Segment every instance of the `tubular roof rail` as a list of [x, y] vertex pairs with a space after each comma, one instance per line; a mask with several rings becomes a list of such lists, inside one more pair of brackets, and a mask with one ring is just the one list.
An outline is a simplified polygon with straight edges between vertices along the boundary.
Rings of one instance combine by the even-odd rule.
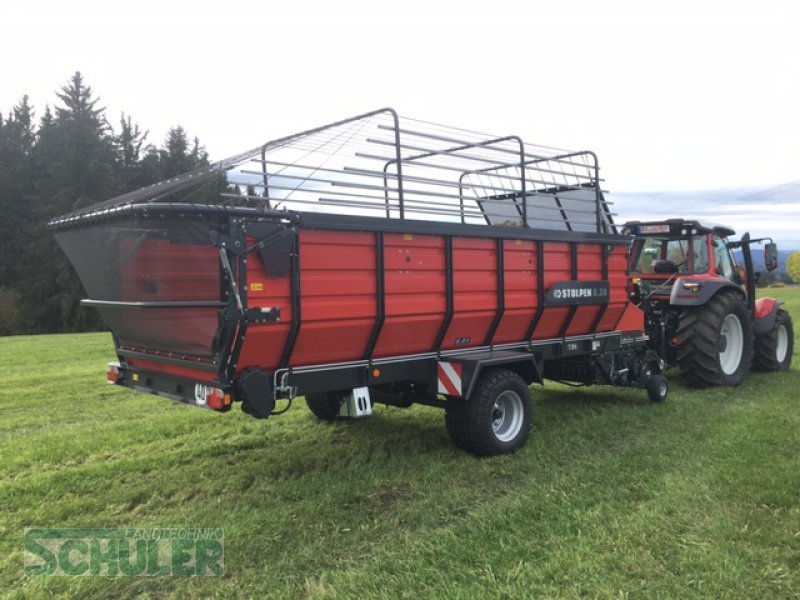
[[577, 231], [616, 232], [609, 204], [604, 198], [597, 155], [589, 151], [573, 152], [526, 143], [517, 135], [495, 136], [403, 117], [403, 121], [392, 108], [383, 108], [271, 141], [221, 161], [65, 215], [60, 219], [79, 220], [82, 216], [129, 205], [170, 202], [255, 207], [267, 211], [282, 210], [335, 213], [388, 218], [435, 220], [451, 222], [497, 224]]

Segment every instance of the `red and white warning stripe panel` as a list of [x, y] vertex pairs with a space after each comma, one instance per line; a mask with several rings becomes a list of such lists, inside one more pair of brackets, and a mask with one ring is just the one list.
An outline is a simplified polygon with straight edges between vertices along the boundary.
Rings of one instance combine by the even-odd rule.
[[437, 362], [437, 394], [453, 396], [462, 396], [462, 379], [463, 369], [462, 364], [446, 362]]

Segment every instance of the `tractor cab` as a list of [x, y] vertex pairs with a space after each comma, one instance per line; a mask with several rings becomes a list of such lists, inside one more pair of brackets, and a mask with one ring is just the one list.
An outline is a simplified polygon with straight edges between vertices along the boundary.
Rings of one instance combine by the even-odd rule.
[[[645, 327], [651, 346], [668, 366], [679, 365], [686, 381], [694, 385], [738, 385], [746, 378], [752, 360], [755, 367], [765, 370], [786, 370], [790, 363], [793, 344], [790, 316], [774, 298], [755, 299], [755, 279], [750, 244], [768, 240], [764, 253], [766, 270], [777, 268], [777, 248], [770, 238], [751, 239], [747, 232], [738, 240], [729, 240], [735, 233], [732, 228], [688, 219], [670, 219], [656, 222], [631, 221], [625, 224], [623, 232], [633, 236], [630, 258], [630, 298], [645, 313]], [[737, 264], [733, 252], [740, 248], [744, 267]]]
[[703, 223], [695, 220], [672, 219], [658, 222], [628, 222], [625, 226], [626, 232], [635, 236], [631, 256], [632, 292], [671, 297], [674, 285], [679, 279], [689, 286], [686, 290], [678, 290], [679, 296], [685, 291], [690, 294], [699, 289], [696, 285], [704, 280], [726, 280], [745, 290], [745, 270], [736, 263], [728, 238], [735, 233], [733, 229], [720, 225]]
[[[707, 301], [720, 287], [738, 287], [746, 297], [754, 297], [755, 277], [749, 245], [766, 239], [751, 239], [747, 233], [737, 242], [728, 239], [736, 233], [733, 229], [726, 226], [685, 219], [669, 219], [664, 221], [652, 222], [631, 221], [625, 224], [624, 231], [634, 237], [630, 258], [631, 292], [634, 301], [639, 304], [644, 296], [674, 304], [691, 305]], [[771, 240], [765, 245], [764, 260], [766, 270], [771, 271], [777, 268], [777, 246]], [[741, 248], [744, 265], [738, 264], [733, 252], [737, 248]]]

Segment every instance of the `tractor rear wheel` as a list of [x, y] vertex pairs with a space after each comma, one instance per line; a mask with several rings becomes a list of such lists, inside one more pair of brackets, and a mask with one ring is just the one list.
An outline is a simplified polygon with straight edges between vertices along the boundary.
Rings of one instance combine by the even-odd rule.
[[749, 313], [744, 299], [736, 292], [724, 291], [719, 293], [703, 306], [686, 310], [681, 316], [677, 334], [678, 341], [677, 360], [682, 375], [687, 384], [700, 387], [719, 385], [735, 386], [741, 384], [749, 373], [753, 350], [753, 336]]
[[782, 309], [778, 309], [775, 324], [772, 330], [764, 335], [756, 336], [754, 344], [753, 368], [763, 371], [784, 371], [789, 369], [792, 361], [794, 338], [793, 324], [789, 313]]
[[529, 435], [533, 417], [533, 406], [529, 387], [517, 373], [506, 369], [493, 369], [481, 375], [473, 395], [469, 400], [459, 399], [450, 400], [445, 419], [448, 433], [456, 446], [478, 456], [493, 456], [515, 452], [524, 445]]
[[338, 417], [344, 397], [338, 392], [325, 392], [327, 393], [307, 394], [305, 397], [307, 405], [311, 412], [319, 419], [325, 421], [333, 421]]

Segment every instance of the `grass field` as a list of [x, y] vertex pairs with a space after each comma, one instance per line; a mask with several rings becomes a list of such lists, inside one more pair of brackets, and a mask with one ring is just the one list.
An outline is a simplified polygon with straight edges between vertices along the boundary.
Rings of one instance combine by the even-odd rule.
[[[533, 389], [537, 412], [533, 436], [518, 455], [480, 460], [456, 450], [447, 438], [440, 410], [379, 407], [371, 419], [320, 425], [299, 401], [287, 415], [259, 422], [236, 410], [224, 416], [104, 384], [105, 363], [114, 357], [109, 334], [0, 338], [0, 532], [0, 593], [11, 598], [71, 597], [372, 598], [630, 597], [787, 598], [800, 597], [800, 357], [788, 373], [752, 374], [745, 385], [734, 389], [688, 390], [672, 375], [672, 394], [664, 405], [651, 405], [642, 391], [606, 388], [572, 389], [550, 384]], [[225, 577], [30, 577], [23, 574], [23, 532], [25, 527], [222, 527], [225, 534]], [[800, 288], [773, 290], [783, 300], [800, 324]]]

